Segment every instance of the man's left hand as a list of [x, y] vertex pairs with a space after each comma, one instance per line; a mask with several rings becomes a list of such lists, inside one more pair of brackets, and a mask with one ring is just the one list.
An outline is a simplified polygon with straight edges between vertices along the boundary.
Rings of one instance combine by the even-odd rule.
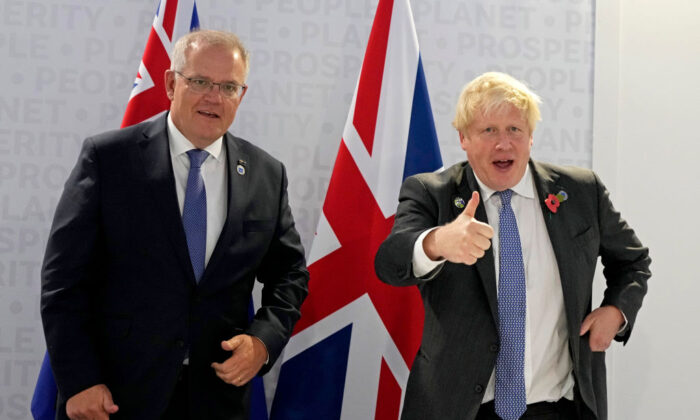
[[267, 360], [268, 356], [265, 346], [258, 338], [249, 335], [241, 334], [221, 343], [222, 349], [233, 352], [231, 357], [230, 357], [222, 363], [211, 363], [218, 377], [225, 382], [237, 386], [242, 386], [249, 382], [258, 372]]
[[625, 321], [623, 314], [617, 307], [609, 305], [600, 307], [591, 312], [583, 321], [580, 331], [581, 336], [589, 332], [589, 344], [592, 352], [601, 352], [606, 350], [610, 345], [612, 341], [619, 331]]

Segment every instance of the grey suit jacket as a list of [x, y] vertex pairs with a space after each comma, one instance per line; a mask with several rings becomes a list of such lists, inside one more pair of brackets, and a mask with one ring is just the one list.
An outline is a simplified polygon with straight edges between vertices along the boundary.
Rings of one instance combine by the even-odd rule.
[[[409, 376], [402, 419], [473, 419], [476, 415], [496, 360], [499, 342], [497, 330], [497, 294], [493, 253], [492, 248], [472, 266], [447, 262], [423, 278], [414, 278], [411, 261], [414, 243], [423, 230], [448, 223], [463, 211], [454, 205], [454, 198], [461, 197], [467, 200], [479, 186], [468, 161], [454, 165], [442, 173], [421, 174], [406, 179], [400, 193], [399, 204], [392, 232], [380, 247], [375, 260], [376, 273], [383, 282], [399, 286], [419, 285], [425, 308], [425, 321], [422, 342]], [[587, 335], [579, 337], [581, 322], [591, 310], [592, 281], [598, 256], [602, 259], [607, 286], [602, 304], [618, 306], [629, 320], [628, 329], [617, 340], [626, 342], [630, 335], [650, 277], [648, 252], [612, 205], [608, 192], [595, 174], [589, 170], [563, 167], [530, 161], [536, 190], [560, 272], [569, 334], [569, 348], [573, 366], [577, 394], [588, 409], [583, 413], [592, 418], [607, 419], [605, 353], [591, 353]], [[562, 190], [568, 192], [568, 200], [562, 203], [557, 213], [551, 213], [543, 202], [549, 193], [555, 194]], [[484, 206], [480, 202], [475, 218], [488, 223]]]
[[[51, 364], [59, 391], [59, 418], [65, 418], [64, 402], [77, 392], [99, 383], [107, 384], [120, 410], [113, 418], [138, 419], [157, 419], [166, 407], [185, 356], [189, 357], [191, 418], [222, 419], [247, 419], [248, 387], [236, 387], [223, 383], [209, 365], [231, 356], [220, 348], [221, 341], [244, 332], [261, 338], [269, 353], [268, 370], [278, 357], [300, 315], [300, 306], [307, 293], [308, 271], [287, 198], [285, 167], [261, 149], [228, 133], [224, 134], [228, 171], [227, 215], [223, 229], [201, 280], [195, 283], [178, 205], [167, 134], [166, 114], [154, 120], [87, 139], [58, 204], [46, 251], [42, 273], [41, 313]], [[264, 283], [261, 308], [251, 320], [248, 307], [255, 278]], [[244, 176], [235, 171], [239, 162], [247, 167]]]

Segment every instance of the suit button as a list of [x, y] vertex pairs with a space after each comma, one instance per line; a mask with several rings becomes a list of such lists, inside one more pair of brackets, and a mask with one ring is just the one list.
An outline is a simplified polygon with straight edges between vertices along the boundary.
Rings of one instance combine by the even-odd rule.
[[177, 347], [182, 348], [184, 347], [184, 343], [185, 344], [183, 340], [177, 340], [175, 344]]
[[475, 394], [476, 393], [482, 393], [483, 391], [483, 386], [478, 384], [474, 387]]
[[496, 344], [492, 344], [489, 346], [489, 350], [492, 352], [497, 352], [499, 350], [499, 346]]

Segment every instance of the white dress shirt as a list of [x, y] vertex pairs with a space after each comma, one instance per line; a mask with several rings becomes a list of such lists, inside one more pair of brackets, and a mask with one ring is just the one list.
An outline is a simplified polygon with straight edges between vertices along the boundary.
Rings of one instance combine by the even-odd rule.
[[[207, 215], [206, 249], [205, 266], [209, 261], [217, 242], [225, 221], [227, 206], [227, 187], [228, 181], [226, 167], [226, 150], [221, 136], [205, 149], [211, 155], [202, 163], [201, 174], [204, 181], [206, 193]], [[175, 126], [169, 113], [167, 120], [170, 152], [180, 213], [182, 215], [190, 166], [190, 161], [187, 152], [196, 148]]]
[[[526, 316], [524, 377], [528, 404], [544, 401], [556, 401], [564, 397], [573, 401], [574, 378], [572, 372], [573, 366], [568, 347], [568, 336], [562, 288], [557, 263], [534, 186], [529, 165], [523, 177], [513, 190], [511, 205], [515, 214], [521, 240], [526, 280]], [[489, 223], [495, 229], [492, 241], [497, 285], [499, 277], [499, 219], [500, 197], [496, 192], [485, 185], [477, 178], [481, 193], [480, 198], [484, 204]], [[414, 275], [418, 277], [426, 275], [445, 261], [431, 261], [425, 253], [422, 245], [424, 237], [434, 228], [421, 233], [414, 246], [413, 261]], [[485, 392], [483, 403], [494, 399], [495, 375], [494, 369]]]

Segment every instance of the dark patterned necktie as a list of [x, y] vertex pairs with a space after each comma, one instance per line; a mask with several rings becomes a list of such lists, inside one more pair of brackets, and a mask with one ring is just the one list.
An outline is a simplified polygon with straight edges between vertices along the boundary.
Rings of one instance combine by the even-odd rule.
[[201, 166], [209, 155], [206, 151], [198, 149], [192, 149], [186, 153], [190, 160], [190, 167], [187, 184], [182, 218], [183, 226], [185, 231], [190, 258], [196, 281], [199, 282], [203, 274], [205, 266], [207, 219], [206, 191], [201, 172]]

